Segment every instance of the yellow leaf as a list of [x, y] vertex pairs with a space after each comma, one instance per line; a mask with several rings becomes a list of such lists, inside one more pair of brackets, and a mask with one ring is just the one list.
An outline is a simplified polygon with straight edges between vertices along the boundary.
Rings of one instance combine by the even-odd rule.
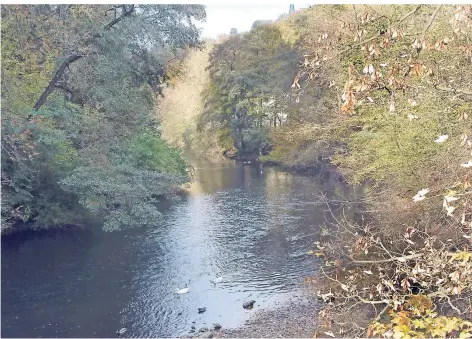
[[444, 329], [440, 328], [433, 328], [431, 331], [431, 336], [436, 337], [446, 337], [447, 333]]
[[422, 329], [426, 328], [426, 324], [420, 319], [416, 319], [412, 320], [412, 322], [416, 329]]
[[393, 337], [395, 339], [410, 338], [409, 334], [408, 334], [410, 330], [409, 326], [405, 325], [398, 325], [394, 327], [393, 332], [394, 330]]

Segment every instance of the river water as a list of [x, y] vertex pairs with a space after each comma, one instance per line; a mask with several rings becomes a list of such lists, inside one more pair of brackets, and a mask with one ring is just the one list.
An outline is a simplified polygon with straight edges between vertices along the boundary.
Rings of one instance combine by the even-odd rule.
[[[282, 307], [287, 300], [295, 298], [304, 289], [303, 278], [314, 274], [321, 263], [317, 258], [307, 254], [320, 234], [321, 226], [329, 216], [319, 198], [320, 190], [337, 199], [341, 196], [353, 199], [352, 195], [341, 185], [328, 180], [286, 173], [273, 168], [264, 168], [262, 172], [259, 165], [230, 161], [220, 162], [194, 161], [196, 180], [190, 185], [186, 197], [166, 209], [161, 224], [151, 227], [112, 232], [69, 230], [32, 235], [3, 236], [2, 244], [1, 337], [114, 337], [116, 329], [127, 327], [126, 337], [156, 337], [186, 335], [191, 326], [208, 327], [217, 322], [225, 328], [240, 327], [256, 310]], [[252, 299], [257, 301], [253, 310], [243, 310], [242, 303]], [[174, 293], [177, 288], [183, 288], [188, 283], [190, 293], [181, 295]], [[215, 285], [212, 280], [221, 275], [224, 281]], [[206, 307], [206, 313], [200, 314], [196, 310], [200, 307]]]

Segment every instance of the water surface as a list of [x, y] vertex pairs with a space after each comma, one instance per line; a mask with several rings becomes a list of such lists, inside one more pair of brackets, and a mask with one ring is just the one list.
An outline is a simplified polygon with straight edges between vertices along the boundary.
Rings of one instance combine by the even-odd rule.
[[[165, 211], [161, 224], [151, 227], [134, 229], [111, 233], [96, 231], [62, 231], [32, 236], [20, 235], [2, 238], [2, 337], [113, 337], [118, 328], [127, 327], [127, 337], [154, 337], [186, 335], [192, 325], [198, 328], [218, 322], [226, 328], [241, 326], [256, 309], [280, 307], [284, 302], [298, 294], [303, 287], [303, 277], [313, 275], [320, 263], [316, 258], [307, 254], [320, 232], [320, 225], [329, 217], [319, 198], [320, 191], [347, 196], [347, 191], [340, 185], [306, 176], [290, 174], [271, 168], [263, 169], [258, 165], [229, 161], [218, 163], [195, 161], [196, 181], [190, 185], [188, 195]], [[252, 299], [257, 301], [253, 311], [242, 309], [242, 302]], [[191, 287], [189, 294], [179, 295], [173, 292], [187, 284]], [[211, 283], [220, 274], [224, 282], [217, 284]], [[204, 306], [208, 310], [199, 315], [197, 309]]]

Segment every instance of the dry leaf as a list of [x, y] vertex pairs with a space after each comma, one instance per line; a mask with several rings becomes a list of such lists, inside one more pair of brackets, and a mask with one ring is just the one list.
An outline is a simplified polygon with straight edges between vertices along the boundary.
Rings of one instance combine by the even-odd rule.
[[469, 160], [467, 163], [461, 164], [462, 167], [467, 168], [472, 167], [472, 160]]
[[440, 143], [444, 142], [448, 139], [448, 135], [442, 135], [438, 137], [435, 141], [436, 143]]

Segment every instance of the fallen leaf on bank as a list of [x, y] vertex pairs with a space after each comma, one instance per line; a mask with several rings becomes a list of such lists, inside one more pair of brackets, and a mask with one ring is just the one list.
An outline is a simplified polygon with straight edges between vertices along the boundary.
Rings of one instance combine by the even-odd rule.
[[467, 163], [461, 164], [462, 167], [467, 168], [472, 167], [472, 160], [469, 160]]
[[448, 135], [442, 135], [438, 137], [435, 141], [436, 143], [440, 143], [444, 142], [448, 139]]
[[424, 188], [426, 189], [421, 189], [421, 190], [416, 193], [423, 196], [424, 195], [425, 195], [430, 192], [430, 189], [428, 188]]
[[422, 189], [419, 191], [417, 193], [413, 198], [414, 201], [421, 201], [425, 199], [425, 195], [431, 191], [427, 188], [423, 189]]
[[414, 201], [417, 202], [421, 201], [425, 199], [425, 196], [421, 196], [415, 195], [413, 198]]
[[457, 207], [452, 206], [448, 206], [446, 209], [447, 213], [447, 216], [452, 216], [453, 213], [456, 208]]
[[451, 196], [452, 195], [447, 195], [445, 196], [444, 197], [445, 201], [448, 203], [454, 201], [459, 200], [459, 198]]

